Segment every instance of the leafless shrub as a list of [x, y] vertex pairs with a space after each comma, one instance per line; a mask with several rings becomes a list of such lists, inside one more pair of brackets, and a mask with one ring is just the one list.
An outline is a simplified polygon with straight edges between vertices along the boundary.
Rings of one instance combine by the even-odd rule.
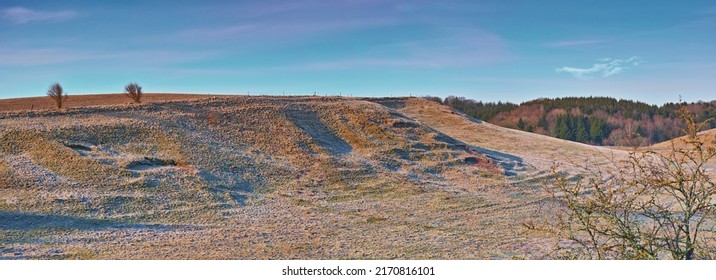
[[125, 86], [125, 96], [131, 98], [134, 102], [138, 104], [141, 103], [142, 95], [143, 95], [142, 88], [141, 86], [136, 83], [131, 83]]
[[597, 171], [572, 181], [553, 167], [553, 175], [556, 179], [551, 193], [565, 206], [555, 226], [561, 241], [557, 251], [570, 258], [611, 259], [680, 259], [713, 258], [713, 237], [707, 227], [715, 222], [716, 206], [712, 199], [716, 192], [716, 185], [705, 169], [707, 162], [716, 156], [716, 150], [696, 134], [706, 122], [697, 123], [693, 115], [682, 109], [682, 118], [687, 126], [685, 138], [673, 140], [671, 149], [666, 153], [632, 151], [628, 159], [612, 163], [617, 167], [614, 171]]
[[47, 92], [47, 95], [51, 98], [52, 98], [56, 105], [58, 109], [61, 109], [66, 101], [67, 101], [68, 97], [67, 93], [63, 90], [62, 86], [58, 83], [53, 83], [50, 87]]

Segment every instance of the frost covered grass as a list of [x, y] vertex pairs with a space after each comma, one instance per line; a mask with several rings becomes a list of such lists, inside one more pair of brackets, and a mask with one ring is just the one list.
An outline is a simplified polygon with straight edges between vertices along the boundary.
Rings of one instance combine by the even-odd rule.
[[157, 101], [148, 96], [144, 103], [70, 108], [65, 111], [19, 111], [0, 113], [0, 179], [6, 186], [0, 189], [0, 210], [5, 216], [28, 219], [34, 228], [0, 228], [6, 242], [0, 258], [89, 258], [112, 259], [160, 258], [164, 259], [269, 258], [503, 258], [515, 255], [530, 255], [530, 246], [519, 246], [527, 240], [518, 234], [519, 220], [509, 219], [512, 215], [535, 216], [534, 206], [512, 199], [517, 191], [507, 183], [501, 164], [465, 143], [420, 122], [400, 110], [383, 106], [382, 102], [410, 104], [412, 99], [369, 100], [333, 97], [254, 97], [238, 96]]

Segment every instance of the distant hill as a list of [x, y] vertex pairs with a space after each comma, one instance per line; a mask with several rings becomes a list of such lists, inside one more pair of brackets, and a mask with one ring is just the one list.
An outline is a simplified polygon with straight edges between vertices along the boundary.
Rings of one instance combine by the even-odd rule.
[[499, 103], [485, 103], [461, 97], [450, 96], [444, 99], [437, 97], [429, 97], [429, 99], [442, 103], [473, 117], [498, 125], [573, 141], [598, 145], [631, 146], [647, 146], [681, 136], [683, 125], [679, 118], [679, 108], [684, 107], [690, 112], [696, 114], [698, 122], [711, 119], [704, 129], [716, 128], [716, 101], [689, 103], [669, 103], [658, 106], [630, 100], [621, 100], [605, 97], [573, 97], [549, 99], [545, 98], [530, 101], [519, 104], [498, 102]]
[[[646, 148], [647, 150], [664, 151], [669, 151], [673, 149], [673, 147], [680, 148], [685, 146], [685, 142], [688, 138], [688, 136], [683, 136], [681, 137], [655, 144]], [[716, 147], [716, 129], [712, 129], [703, 131], [698, 134], [698, 138], [705, 143], [706, 147]]]

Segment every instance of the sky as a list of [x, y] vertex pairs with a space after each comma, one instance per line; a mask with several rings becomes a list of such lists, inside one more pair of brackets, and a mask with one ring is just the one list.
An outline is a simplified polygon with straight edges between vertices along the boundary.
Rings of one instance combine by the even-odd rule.
[[666, 102], [716, 100], [716, 1], [635, 1], [589, 0], [501, 1], [497, 0], [449, 1], [346, 0], [260, 1], [133, 1], [66, 1], [0, 0], [0, 98], [43, 96], [52, 82], [60, 82], [69, 94], [119, 93], [128, 82], [137, 82], [148, 92], [166, 92], [228, 94], [334, 94], [358, 96], [462, 96], [478, 100], [521, 102], [543, 97], [604, 96], [661, 104]]

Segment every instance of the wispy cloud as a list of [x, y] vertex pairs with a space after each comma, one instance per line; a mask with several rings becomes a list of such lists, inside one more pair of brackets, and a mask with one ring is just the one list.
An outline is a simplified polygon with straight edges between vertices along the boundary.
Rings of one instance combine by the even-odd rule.
[[595, 64], [588, 68], [569, 67], [567, 66], [555, 69], [558, 74], [564, 72], [572, 74], [575, 77], [581, 79], [590, 79], [595, 75], [599, 75], [604, 78], [618, 74], [631, 67], [637, 66], [644, 62], [642, 58], [637, 56], [633, 56], [627, 59], [616, 59], [606, 58], [598, 59]]
[[560, 48], [561, 47], [572, 47], [577, 46], [592, 45], [599, 44], [607, 42], [607, 40], [597, 39], [590, 39], [586, 40], [564, 40], [546, 43], [545, 46], [550, 47]]
[[179, 38], [206, 39], [216, 39], [225, 40], [231, 37], [241, 38], [245, 40], [252, 39], [267, 39], [269, 38], [278, 39], [290, 37], [301, 37], [319, 34], [326, 32], [356, 30], [363, 28], [390, 25], [396, 21], [388, 18], [374, 18], [372, 19], [350, 19], [338, 21], [319, 21], [313, 22], [291, 21], [258, 22], [256, 23], [240, 23], [235, 25], [204, 28], [198, 28], [181, 31], [178, 35]]
[[6, 21], [16, 24], [24, 24], [32, 22], [45, 21], [61, 21], [71, 19], [77, 16], [77, 12], [69, 10], [51, 11], [37, 11], [22, 7], [13, 7], [0, 10], [0, 18]]

